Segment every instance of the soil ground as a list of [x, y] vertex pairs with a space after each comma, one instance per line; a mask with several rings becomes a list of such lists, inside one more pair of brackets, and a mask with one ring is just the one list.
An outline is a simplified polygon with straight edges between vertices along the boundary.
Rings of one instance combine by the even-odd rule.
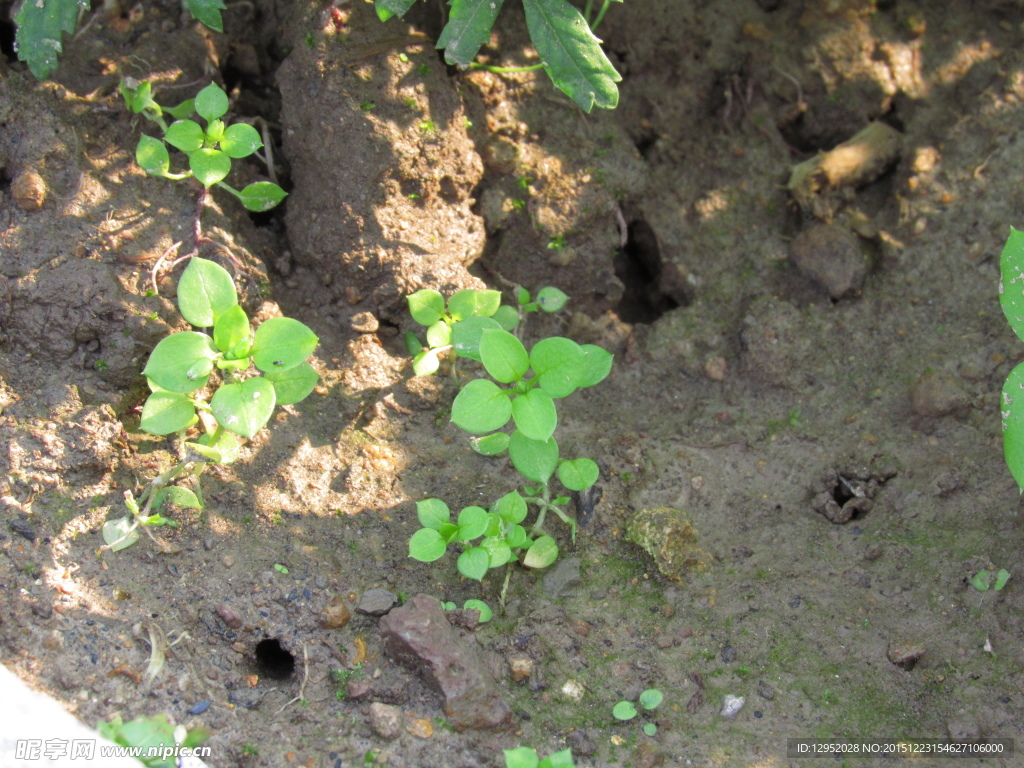
[[[229, 4], [223, 36], [202, 31], [174, 2], [144, 2], [117, 15], [98, 10], [68, 45], [53, 83], [37, 83], [19, 63], [0, 60], [0, 547], [0, 662], [88, 723], [167, 712], [174, 721], [211, 729], [209, 766], [502, 766], [501, 749], [527, 744], [545, 754], [572, 745], [578, 766], [802, 766], [861, 762], [787, 758], [787, 738], [1015, 740], [1024, 749], [1022, 502], [1002, 459], [998, 392], [1024, 351], [997, 305], [998, 256], [1010, 225], [1022, 223], [1024, 144], [1017, 139], [1024, 92], [1024, 7], [1010, 0], [940, 3], [870, 0], [662, 0], [613, 6], [600, 32], [623, 79], [618, 109], [586, 116], [536, 72], [506, 75], [448, 70], [434, 50], [440, 3], [380, 25], [366, 2]], [[446, 725], [439, 696], [383, 653], [376, 618], [353, 610], [368, 589], [498, 603], [499, 573], [480, 584], [459, 578], [452, 557], [424, 565], [406, 557], [418, 499], [441, 496], [454, 509], [499, 498], [518, 482], [507, 462], [479, 457], [449, 420], [451, 378], [413, 378], [402, 334], [415, 329], [403, 297], [422, 286], [440, 289], [560, 286], [573, 300], [561, 314], [530, 320], [529, 337], [561, 334], [614, 351], [615, 369], [603, 384], [564, 400], [557, 436], [564, 455], [590, 455], [601, 466], [600, 498], [550, 572], [515, 574], [505, 610], [468, 638], [481, 647], [515, 716], [510, 730], [456, 732]], [[315, 329], [321, 386], [248, 443], [238, 463], [208, 471], [204, 513], [176, 512], [167, 554], [147, 541], [98, 558], [102, 522], [123, 515], [123, 496], [175, 461], [177, 445], [138, 431], [146, 355], [170, 329], [185, 329], [172, 298], [178, 270], [150, 290], [154, 261], [190, 231], [196, 196], [188, 186], [146, 176], [133, 162], [141, 125], [121, 105], [116, 87], [123, 76], [153, 80], [158, 101], [174, 105], [214, 78], [229, 89], [237, 118], [265, 118], [278, 176], [291, 193], [281, 213], [250, 217], [228, 196], [204, 214], [204, 229], [234, 254], [247, 308], [266, 317], [282, 311]], [[876, 120], [899, 132], [894, 151], [874, 172], [798, 206], [787, 186], [793, 166], [847, 140]], [[634, 515], [660, 506], [685, 512], [711, 565], [673, 580], [623, 534]], [[532, 63], [522, 12], [510, 2], [484, 59], [507, 66]], [[653, 686], [666, 695], [659, 709], [625, 725], [612, 720], [612, 705]], [[409, 726], [393, 741], [372, 730], [367, 709], [374, 700], [400, 707]], [[144, 681], [154, 631], [176, 641], [160, 677]], [[295, 671], [279, 679], [256, 646], [271, 638], [295, 658]], [[1002, 567], [1014, 575], [1002, 591], [977, 591], [969, 578]], [[338, 597], [354, 612], [344, 627], [322, 626]], [[513, 683], [508, 660], [529, 657], [534, 674]], [[346, 681], [369, 680], [369, 698], [349, 698]], [[267, 174], [256, 161], [236, 170], [239, 183]], [[736, 715], [721, 714], [726, 695], [745, 699]], [[1019, 756], [978, 760], [992, 766], [1021, 765]], [[0, 25], [9, 60], [12, 25]]]

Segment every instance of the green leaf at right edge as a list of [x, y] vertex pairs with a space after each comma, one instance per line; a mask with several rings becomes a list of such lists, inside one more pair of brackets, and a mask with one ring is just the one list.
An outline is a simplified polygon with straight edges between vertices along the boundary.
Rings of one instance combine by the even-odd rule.
[[307, 361], [284, 371], [270, 371], [265, 374], [265, 378], [272, 383], [275, 391], [277, 405], [289, 405], [297, 403], [305, 399], [314, 389], [319, 380], [319, 374]]
[[558, 459], [558, 445], [554, 438], [549, 438], [545, 441], [532, 440], [517, 429], [510, 438], [509, 451], [510, 459], [517, 470], [529, 479], [541, 483], [546, 483], [555, 471]]
[[232, 307], [238, 304], [236, 290], [231, 276], [225, 269], [214, 262], [193, 256], [178, 283], [177, 294], [179, 309], [186, 321], [197, 327], [210, 327], [214, 325], [218, 317]]
[[617, 107], [619, 94], [615, 84], [622, 79], [600, 47], [598, 38], [592, 32], [582, 14], [566, 0], [523, 0], [530, 37], [549, 75], [556, 86], [572, 98], [588, 114], [594, 106], [610, 109]]
[[437, 43], [436, 48], [445, 50], [445, 59], [448, 64], [466, 68], [473, 61], [482, 45], [489, 40], [494, 22], [504, 0], [450, 0], [451, 9], [448, 21]]
[[143, 408], [140, 424], [140, 428], [151, 434], [164, 435], [175, 433], [192, 425], [197, 419], [194, 402], [186, 395], [181, 393], [160, 390], [152, 393], [147, 400]]
[[289, 194], [276, 184], [268, 181], [260, 181], [248, 185], [239, 192], [239, 199], [247, 210], [255, 212], [263, 212], [273, 209]]
[[396, 15], [400, 17], [404, 15], [412, 6], [416, 0], [375, 0], [375, 9], [379, 19], [384, 22]]
[[1003, 387], [1000, 406], [1005, 460], [1020, 490], [1024, 494], [1024, 363], [1020, 363], [1011, 371]]
[[220, 11], [225, 9], [226, 5], [220, 0], [186, 0], [186, 3], [192, 16], [206, 26], [217, 32], [223, 32], [223, 24]]
[[537, 569], [544, 568], [554, 563], [558, 555], [558, 548], [556, 543], [552, 537], [548, 536], [543, 536], [534, 541], [527, 551], [523, 561], [524, 566]]
[[48, 0], [44, 2], [36, 0], [25, 0], [14, 18], [16, 26], [16, 48], [19, 60], [26, 62], [33, 75], [40, 80], [45, 80], [58, 64], [58, 55], [62, 50], [61, 36], [63, 32], [72, 33], [75, 29], [80, 11], [90, 9], [89, 0]]
[[507, 393], [492, 382], [485, 379], [475, 379], [467, 384], [456, 397], [452, 405], [451, 420], [461, 428], [473, 434], [485, 434], [499, 429], [507, 423], [512, 414], [512, 406]]
[[215, 418], [226, 430], [250, 439], [267, 423], [275, 406], [275, 392], [272, 384], [261, 376], [235, 384], [227, 384], [220, 387], [211, 399], [210, 406]]
[[459, 557], [457, 563], [457, 567], [460, 573], [468, 578], [481, 581], [489, 569], [490, 565], [490, 557], [486, 549], [482, 547], [473, 547], [464, 551]]
[[1001, 253], [1000, 264], [999, 300], [1004, 314], [1011, 327], [1019, 338], [1024, 339], [1024, 231], [1012, 228]]

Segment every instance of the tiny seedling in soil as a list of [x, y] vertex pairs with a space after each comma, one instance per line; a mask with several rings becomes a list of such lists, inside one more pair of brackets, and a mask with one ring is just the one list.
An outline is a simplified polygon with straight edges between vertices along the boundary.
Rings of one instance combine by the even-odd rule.
[[[663, 693], [657, 689], [647, 689], [640, 694], [638, 701], [641, 707], [646, 711], [651, 711], [658, 707], [663, 701]], [[638, 714], [638, 710], [632, 702], [626, 701], [620, 701], [613, 707], [612, 714], [617, 720], [625, 722], [634, 719]], [[643, 727], [644, 734], [652, 736], [657, 732], [657, 726], [653, 723], [646, 723]]]
[[541, 759], [535, 749], [527, 747], [519, 747], [511, 750], [503, 750], [506, 768], [574, 768], [574, 764], [571, 749], [566, 749]]
[[[144, 369], [151, 392], [142, 409], [140, 429], [155, 435], [177, 434], [183, 441], [184, 456], [174, 467], [152, 479], [136, 501], [131, 491], [124, 492], [130, 515], [105, 523], [102, 530], [106, 545], [99, 550], [119, 551], [137, 541], [139, 525], [149, 534], [149, 527], [174, 524], [159, 512], [167, 503], [184, 508], [203, 509], [203, 501], [198, 480], [207, 463], [231, 464], [239, 455], [242, 438], [250, 438], [266, 425], [276, 406], [298, 403], [312, 393], [319, 376], [307, 361], [319, 338], [300, 321], [283, 317], [269, 318], [252, 333], [247, 315], [238, 303], [236, 289], [230, 274], [216, 263], [193, 256], [182, 275], [176, 293], [182, 317], [196, 327], [210, 330], [174, 333], [157, 343]], [[177, 477], [196, 477], [194, 489], [171, 484]], [[188, 430], [200, 424], [205, 432], [192, 440], [184, 440]]]
[[1000, 569], [997, 573], [993, 573], [987, 570], [980, 571], [970, 579], [970, 584], [979, 591], [983, 592], [987, 591], [991, 588], [995, 591], [1001, 591], [1011, 577], [1011, 574], [1005, 569]]

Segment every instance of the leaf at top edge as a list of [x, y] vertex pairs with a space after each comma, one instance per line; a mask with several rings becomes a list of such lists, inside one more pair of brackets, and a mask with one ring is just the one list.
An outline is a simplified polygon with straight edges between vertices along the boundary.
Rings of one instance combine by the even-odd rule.
[[530, 37], [544, 64], [545, 68], [555, 85], [573, 99], [588, 114], [594, 106], [610, 109], [617, 107], [619, 95], [615, 83], [621, 81], [621, 77], [604, 53], [582, 14], [566, 0], [523, 0]]
[[465, 68], [473, 61], [482, 45], [489, 40], [492, 27], [504, 0], [450, 0], [451, 9], [448, 21], [437, 43], [436, 48], [445, 50], [445, 59], [447, 63]]
[[15, 45], [19, 60], [24, 61], [37, 79], [44, 80], [58, 65], [58, 55], [62, 50], [61, 33], [74, 33], [80, 11], [89, 9], [90, 5], [86, 0], [49, 0], [42, 2], [35, 0], [25, 0], [14, 19], [17, 28]]
[[375, 0], [375, 9], [379, 19], [384, 22], [396, 15], [402, 17], [412, 6], [416, 0]]
[[223, 24], [221, 14], [222, 10], [226, 9], [226, 5], [220, 0], [185, 0], [190, 12], [193, 17], [209, 28], [217, 32], [223, 33]]

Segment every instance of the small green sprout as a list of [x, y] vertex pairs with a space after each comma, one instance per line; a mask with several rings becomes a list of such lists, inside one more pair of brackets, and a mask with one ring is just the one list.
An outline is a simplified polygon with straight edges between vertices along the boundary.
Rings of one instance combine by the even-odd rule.
[[519, 747], [511, 750], [503, 750], [506, 768], [574, 768], [574, 764], [571, 749], [567, 749], [552, 754], [541, 760], [536, 750], [528, 747]]
[[[658, 707], [663, 701], [663, 693], [657, 689], [647, 689], [641, 693], [638, 700], [641, 707], [646, 711], [651, 711]], [[638, 714], [638, 710], [632, 702], [626, 701], [620, 701], [612, 708], [612, 716], [618, 720], [625, 722], [634, 719]], [[653, 736], [657, 730], [657, 725], [653, 723], [646, 723], [642, 729], [646, 735]]]
[[559, 234], [550, 239], [547, 245], [547, 249], [559, 251], [562, 250], [567, 246], [567, 242], [564, 234]]
[[290, 572], [288, 567], [280, 563], [276, 563], [273, 567], [278, 572], [286, 575]]
[[994, 574], [987, 570], [980, 571], [970, 579], [970, 583], [976, 590], [983, 592], [988, 591], [990, 587], [995, 591], [1000, 591], [1006, 584], [1012, 575], [1005, 569], [1001, 569]]

